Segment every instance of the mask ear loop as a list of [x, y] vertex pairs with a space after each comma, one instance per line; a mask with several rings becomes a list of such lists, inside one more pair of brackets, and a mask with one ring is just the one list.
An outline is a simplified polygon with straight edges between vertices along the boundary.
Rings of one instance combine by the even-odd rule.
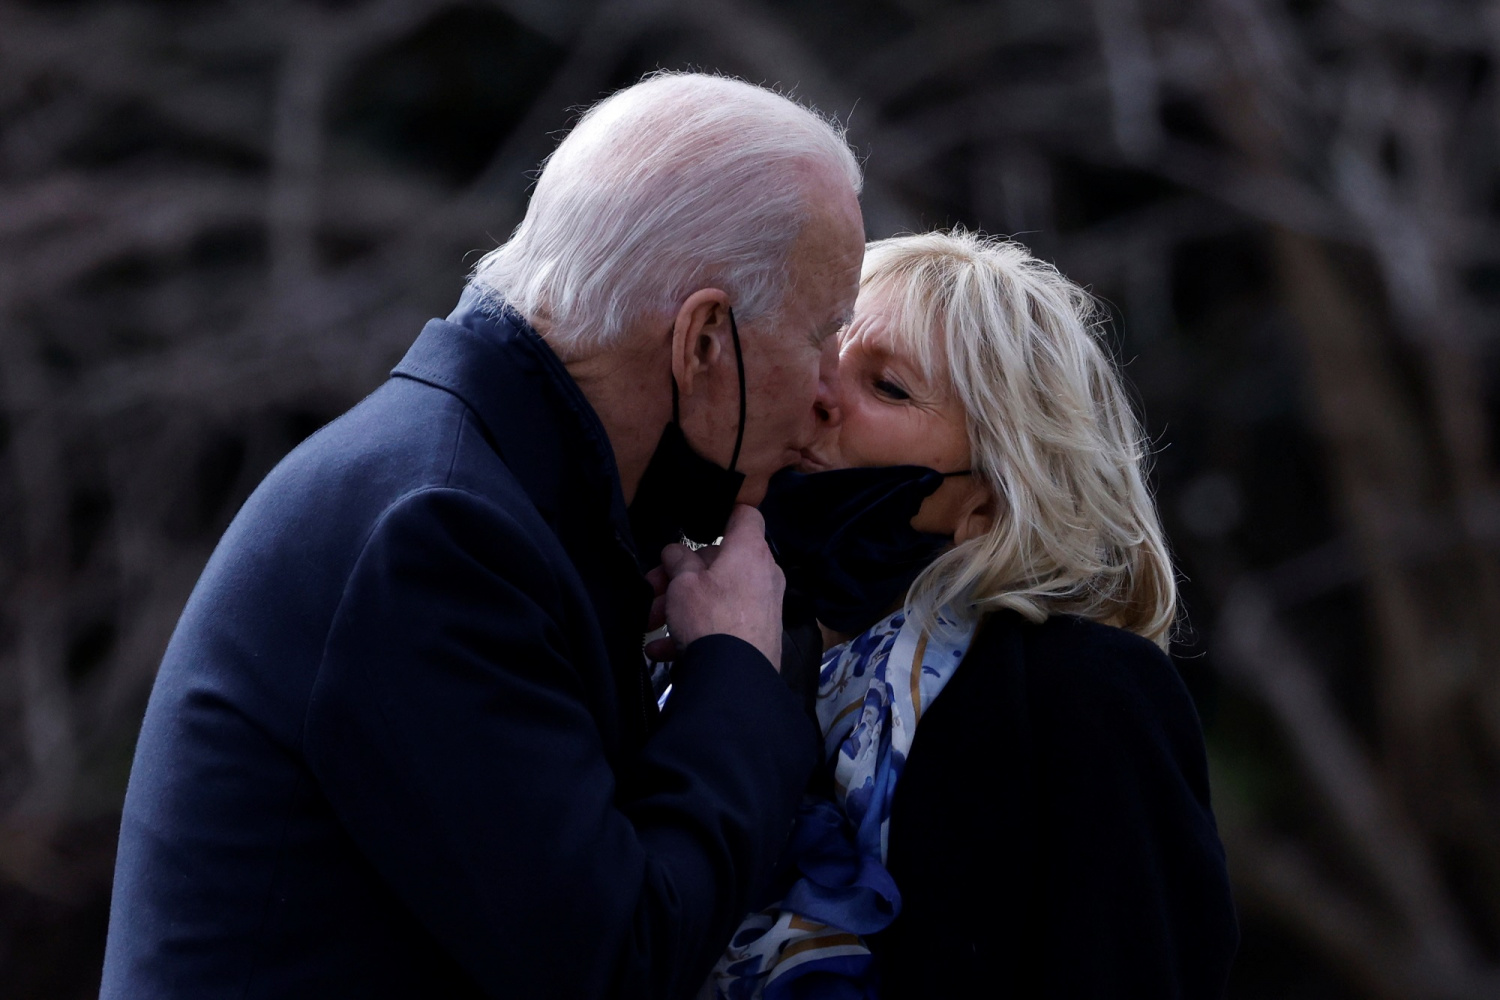
[[[737, 369], [739, 385], [739, 415], [736, 441], [728, 469], [731, 473], [735, 471], [742, 446], [745, 431], [747, 408], [747, 392], [744, 363], [740, 340], [732, 308], [728, 309], [732, 340], [736, 355]], [[674, 380], [674, 414], [676, 398]]]
[[[739, 388], [739, 412], [736, 441], [728, 468], [731, 473], [735, 471], [742, 446], [745, 431], [747, 407], [747, 390], [742, 349], [732, 308], [728, 312], [731, 329], [732, 342], [735, 350]], [[679, 389], [674, 374], [671, 379], [673, 423], [680, 423], [679, 414]]]

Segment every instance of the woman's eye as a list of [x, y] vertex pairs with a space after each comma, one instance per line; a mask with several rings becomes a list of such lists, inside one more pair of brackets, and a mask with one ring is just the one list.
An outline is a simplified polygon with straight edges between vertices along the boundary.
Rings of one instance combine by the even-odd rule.
[[877, 392], [893, 400], [906, 400], [911, 397], [905, 390], [895, 383], [885, 379], [876, 379], [873, 384]]

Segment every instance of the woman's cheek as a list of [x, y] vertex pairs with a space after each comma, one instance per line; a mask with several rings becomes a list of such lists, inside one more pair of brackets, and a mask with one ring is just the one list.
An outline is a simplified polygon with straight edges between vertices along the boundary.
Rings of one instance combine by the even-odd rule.
[[842, 457], [846, 464], [855, 466], [881, 464], [879, 449], [871, 446], [882, 436], [879, 418], [874, 414], [866, 399], [861, 398], [851, 412], [846, 415], [841, 429], [840, 442]]

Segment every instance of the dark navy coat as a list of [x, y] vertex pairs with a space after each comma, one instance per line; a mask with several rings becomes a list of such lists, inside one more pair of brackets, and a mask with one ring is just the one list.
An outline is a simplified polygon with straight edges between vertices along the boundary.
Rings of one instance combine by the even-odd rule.
[[289, 454], [250, 497], [211, 557], [171, 640], [149, 703], [124, 808], [102, 992], [107, 1000], [236, 997], [668, 997], [692, 994], [768, 876], [817, 753], [816, 731], [769, 663], [749, 644], [722, 634], [694, 642], [674, 670], [674, 695], [659, 718], [646, 681], [640, 641], [651, 596], [634, 553], [612, 452], [597, 417], [550, 349], [514, 313], [484, 314], [469, 292], [449, 321], [430, 322], [386, 385]]

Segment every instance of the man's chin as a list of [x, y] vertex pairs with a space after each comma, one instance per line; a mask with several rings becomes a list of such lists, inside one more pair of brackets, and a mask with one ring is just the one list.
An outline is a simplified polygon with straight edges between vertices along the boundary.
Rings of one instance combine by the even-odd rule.
[[736, 497], [736, 503], [752, 506], [757, 506], [764, 500], [768, 487], [768, 478], [761, 477], [754, 480], [746, 479]]

